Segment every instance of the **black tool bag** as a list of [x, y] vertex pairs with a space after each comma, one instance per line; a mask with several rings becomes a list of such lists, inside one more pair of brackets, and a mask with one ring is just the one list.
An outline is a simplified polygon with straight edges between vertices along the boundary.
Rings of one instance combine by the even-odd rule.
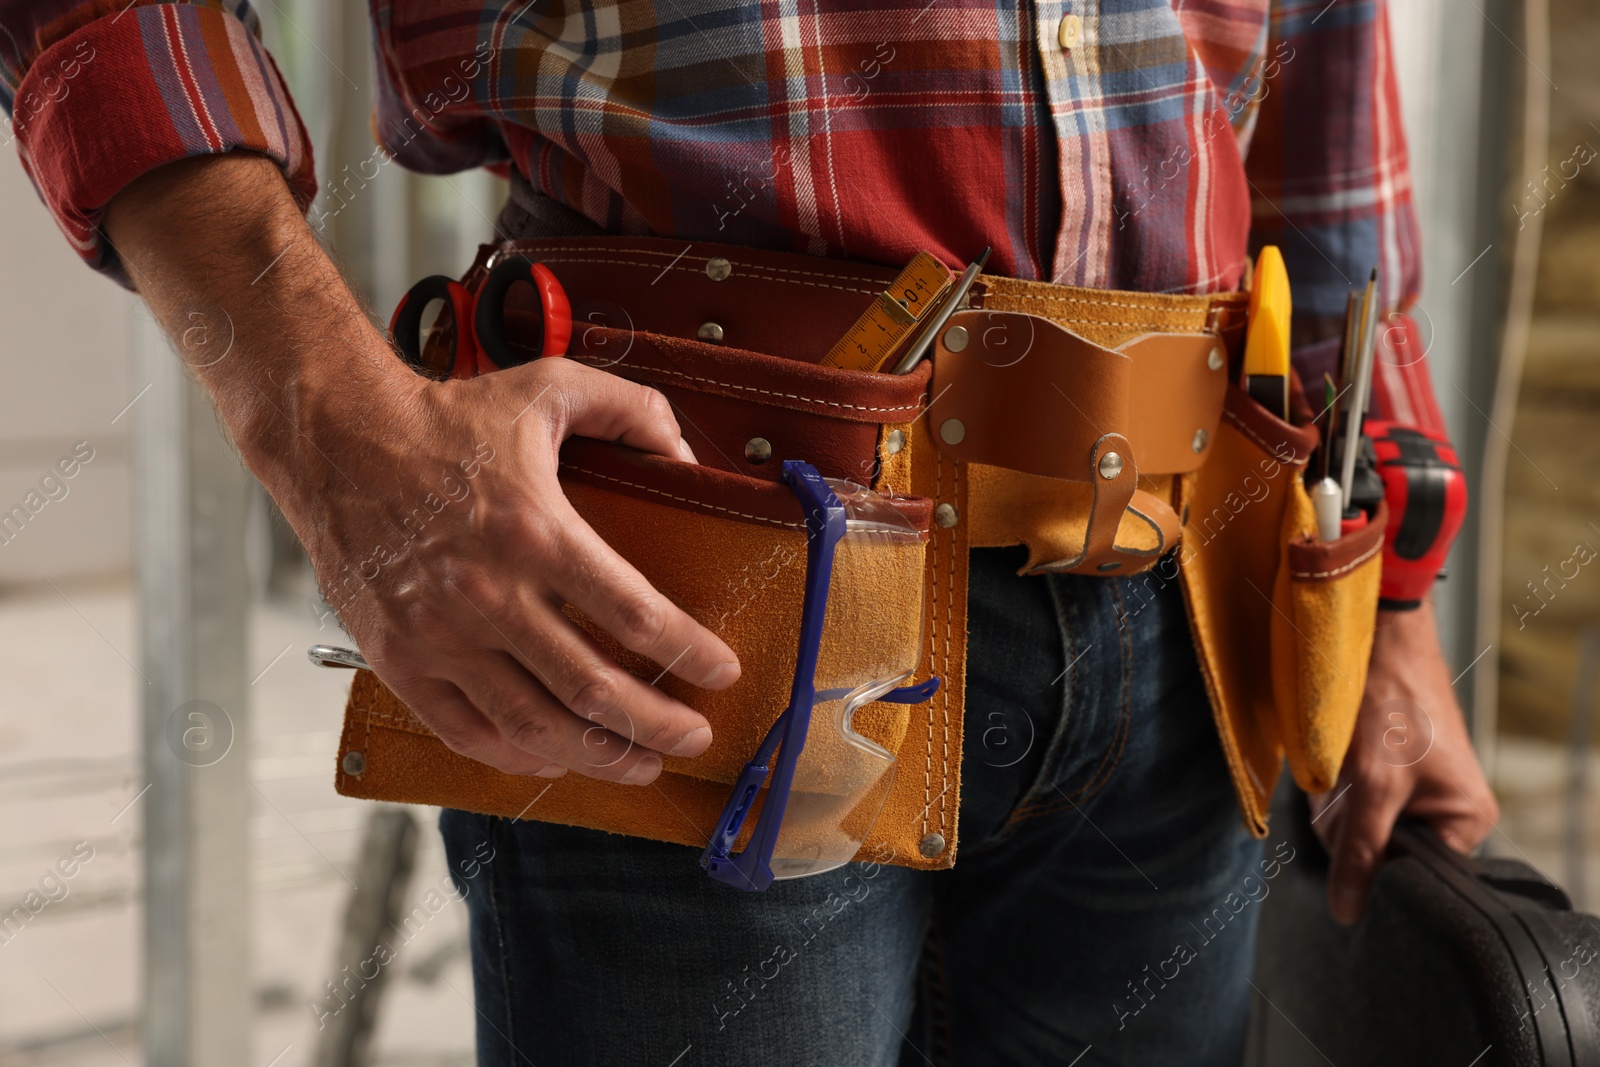
[[1507, 859], [1474, 859], [1454, 853], [1421, 824], [1401, 823], [1363, 921], [1351, 930], [1329, 920], [1324, 902], [1327, 859], [1308, 825], [1303, 796], [1273, 825], [1292, 833], [1298, 856], [1264, 901], [1255, 981], [1258, 991], [1247, 1063], [1253, 1067], [1446, 1065], [1450, 1067], [1600, 1067], [1600, 919], [1573, 910], [1568, 895], [1525, 862]]

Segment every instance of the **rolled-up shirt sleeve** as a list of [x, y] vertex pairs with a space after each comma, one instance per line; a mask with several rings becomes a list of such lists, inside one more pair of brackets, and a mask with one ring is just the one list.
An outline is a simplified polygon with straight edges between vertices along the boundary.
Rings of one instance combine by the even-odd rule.
[[285, 84], [259, 37], [259, 24], [250, 4], [237, 0], [219, 4], [0, 0], [0, 100], [11, 118], [11, 134], [25, 170], [69, 243], [91, 266], [129, 284], [100, 226], [103, 210], [117, 192], [146, 172], [179, 159], [241, 150], [257, 152], [277, 162], [303, 208], [316, 196], [311, 145]]

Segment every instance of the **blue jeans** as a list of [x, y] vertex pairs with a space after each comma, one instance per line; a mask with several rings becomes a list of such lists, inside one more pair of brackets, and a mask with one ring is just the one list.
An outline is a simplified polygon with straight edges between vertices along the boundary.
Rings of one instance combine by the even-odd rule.
[[869, 862], [747, 894], [711, 882], [698, 867], [696, 849], [560, 826], [445, 811], [441, 821], [452, 869], [470, 909], [480, 1065], [818, 1065], [1237, 1065], [1242, 1058], [1259, 899], [1278, 867], [1242, 827], [1176, 586], [1145, 579], [1019, 578], [1020, 550], [977, 550], [972, 556], [967, 700], [959, 860], [951, 872], [921, 872]]

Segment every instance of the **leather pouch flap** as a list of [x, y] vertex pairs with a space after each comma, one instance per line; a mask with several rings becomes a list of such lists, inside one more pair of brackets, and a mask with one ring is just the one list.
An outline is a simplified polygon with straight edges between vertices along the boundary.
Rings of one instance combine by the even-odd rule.
[[[1131, 429], [1129, 405], [1132, 368], [1129, 356], [1091, 343], [1040, 317], [1020, 313], [970, 310], [956, 313], [937, 339], [927, 419], [931, 441], [951, 459], [1010, 468], [1032, 474], [1081, 482], [1094, 482], [1096, 454], [1106, 434], [1127, 438]], [[1131, 468], [1138, 465], [1134, 456], [1121, 457]]]
[[933, 441], [951, 458], [1009, 468], [1026, 474], [1082, 482], [1095, 480], [1095, 469], [1086, 462], [1097, 442], [1110, 433], [1125, 437], [1134, 451], [1126, 456], [1143, 476], [1189, 473], [1201, 467], [1216, 431], [1227, 386], [1227, 359], [1219, 337], [1208, 334], [1146, 333], [1110, 350], [1038, 316], [1016, 312], [969, 310], [957, 313], [937, 340], [927, 418]]

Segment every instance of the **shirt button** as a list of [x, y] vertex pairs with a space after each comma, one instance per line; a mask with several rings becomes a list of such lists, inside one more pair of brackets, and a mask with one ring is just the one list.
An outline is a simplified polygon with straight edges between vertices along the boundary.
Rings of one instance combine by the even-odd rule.
[[1082, 35], [1082, 18], [1075, 14], [1067, 14], [1061, 20], [1058, 30], [1058, 39], [1062, 50], [1069, 50], [1078, 44]]

